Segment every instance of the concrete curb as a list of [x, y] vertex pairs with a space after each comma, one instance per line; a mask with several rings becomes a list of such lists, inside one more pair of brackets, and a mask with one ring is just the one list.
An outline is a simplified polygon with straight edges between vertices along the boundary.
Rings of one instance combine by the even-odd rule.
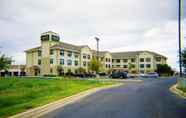
[[174, 85], [169, 88], [169, 90], [180, 97], [184, 99], [186, 99], [186, 93], [178, 89], [177, 88], [177, 84]]
[[32, 109], [29, 110], [21, 113], [19, 113], [13, 116], [8, 117], [10, 118], [37, 118], [43, 116], [43, 115], [52, 111], [61, 107], [63, 107], [69, 104], [71, 104], [87, 96], [99, 91], [111, 88], [116, 87], [123, 85], [124, 84], [120, 83], [118, 84], [111, 85], [100, 87], [99, 87], [87, 90], [88, 91], [84, 91], [79, 93], [65, 98], [42, 106]]

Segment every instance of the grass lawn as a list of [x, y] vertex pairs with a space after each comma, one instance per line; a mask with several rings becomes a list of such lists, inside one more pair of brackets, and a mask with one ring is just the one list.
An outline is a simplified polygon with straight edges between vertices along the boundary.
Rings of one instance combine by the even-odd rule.
[[186, 79], [178, 79], [177, 82], [177, 88], [181, 90], [186, 93]]
[[0, 78], [0, 117], [6, 117], [35, 107], [40, 106], [59, 99], [69, 96], [88, 89], [97, 87], [105, 85], [113, 84], [113, 82], [104, 82], [93, 80], [85, 80], [65, 79], [46, 79], [26, 78]]

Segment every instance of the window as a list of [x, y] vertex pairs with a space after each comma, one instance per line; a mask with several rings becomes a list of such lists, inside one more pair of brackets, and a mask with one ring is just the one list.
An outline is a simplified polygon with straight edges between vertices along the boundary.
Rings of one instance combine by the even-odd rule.
[[78, 54], [75, 54], [75, 58], [78, 58], [79, 57]]
[[162, 61], [161, 60], [161, 57], [157, 57], [156, 60], [158, 62]]
[[123, 68], [128, 68], [128, 65], [124, 65]]
[[64, 50], [62, 48], [60, 51], [60, 55], [63, 56], [64, 56]]
[[144, 58], [140, 58], [140, 62], [144, 62]]
[[90, 59], [90, 55], [89, 54], [87, 58]]
[[41, 59], [38, 60], [38, 65], [41, 65]]
[[108, 62], [112, 61], [110, 60], [112, 59], [108, 58]]
[[39, 56], [43, 55], [41, 54], [41, 50], [38, 51], [38, 56]]
[[106, 63], [105, 67], [107, 68], [108, 67]]
[[55, 41], [59, 41], [60, 39], [60, 37], [55, 35], [52, 35], [52, 40]]
[[127, 63], [128, 61], [128, 59], [123, 59], [123, 62]]
[[72, 52], [70, 50], [68, 53], [68, 57], [71, 57], [72, 56]]
[[151, 64], [146, 64], [147, 69], [148, 68], [151, 68]]
[[114, 59], [112, 59], [112, 62], [114, 62]]
[[131, 62], [135, 63], [133, 62], [135, 62], [135, 58], [131, 58]]
[[84, 59], [86, 59], [86, 55], [84, 53], [83, 58]]
[[53, 59], [50, 59], [50, 64], [53, 64], [54, 63]]
[[144, 68], [144, 64], [140, 64], [140, 68]]
[[151, 58], [146, 58], [146, 62], [151, 62]]
[[75, 66], [78, 66], [78, 61], [76, 59], [74, 62]]
[[111, 68], [111, 66], [112, 65], [108, 64], [108, 67]]
[[87, 64], [85, 60], [83, 63], [83, 66], [86, 66]]
[[64, 65], [64, 59], [60, 59], [60, 65]]
[[84, 60], [83, 65], [84, 66], [86, 66], [86, 62]]
[[54, 54], [54, 50], [52, 48], [50, 51], [50, 55], [53, 55]]
[[42, 41], [49, 40], [49, 35], [42, 35], [41, 38]]
[[120, 67], [120, 65], [116, 65], [116, 67]]
[[67, 65], [70, 65], [68, 66], [72, 65], [72, 60], [68, 59], [67, 61]]
[[120, 59], [117, 59], [116, 62], [119, 63], [120, 63]]

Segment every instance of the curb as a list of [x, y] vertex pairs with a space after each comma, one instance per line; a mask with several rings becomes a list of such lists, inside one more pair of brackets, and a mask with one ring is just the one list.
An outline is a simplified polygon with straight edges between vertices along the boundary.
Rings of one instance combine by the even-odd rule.
[[177, 84], [174, 85], [169, 88], [169, 90], [180, 97], [184, 99], [186, 99], [186, 93], [178, 89], [177, 88]]
[[87, 90], [71, 96], [56, 101], [39, 107], [31, 109], [27, 111], [20, 113], [17, 114], [13, 116], [8, 117], [10, 118], [37, 118], [42, 116], [48, 113], [61, 107], [63, 107], [69, 104], [71, 104], [87, 96], [97, 92], [103, 90], [111, 88], [116, 87], [123, 85], [122, 83], [118, 83], [120, 84], [109, 85], [101, 87], [99, 87]]

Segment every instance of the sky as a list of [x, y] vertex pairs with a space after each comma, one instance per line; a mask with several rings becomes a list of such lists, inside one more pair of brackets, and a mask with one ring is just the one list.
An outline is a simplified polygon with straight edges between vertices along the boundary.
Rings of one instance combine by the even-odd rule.
[[[14, 64], [25, 64], [26, 62], [24, 50], [35, 47], [40, 45], [40, 34], [47, 31], [53, 31], [59, 33], [61, 41], [78, 45], [89, 45], [91, 48], [96, 49], [96, 42], [94, 38], [96, 36], [100, 38], [100, 49], [115, 52], [143, 50], [155, 51], [168, 57], [168, 63], [173, 68], [178, 68], [178, 36], [177, 32], [178, 0], [0, 0], [0, 24], [1, 28], [0, 33], [0, 52], [12, 57], [14, 61]], [[186, 46], [186, 1], [182, 0], [182, 47]]]

